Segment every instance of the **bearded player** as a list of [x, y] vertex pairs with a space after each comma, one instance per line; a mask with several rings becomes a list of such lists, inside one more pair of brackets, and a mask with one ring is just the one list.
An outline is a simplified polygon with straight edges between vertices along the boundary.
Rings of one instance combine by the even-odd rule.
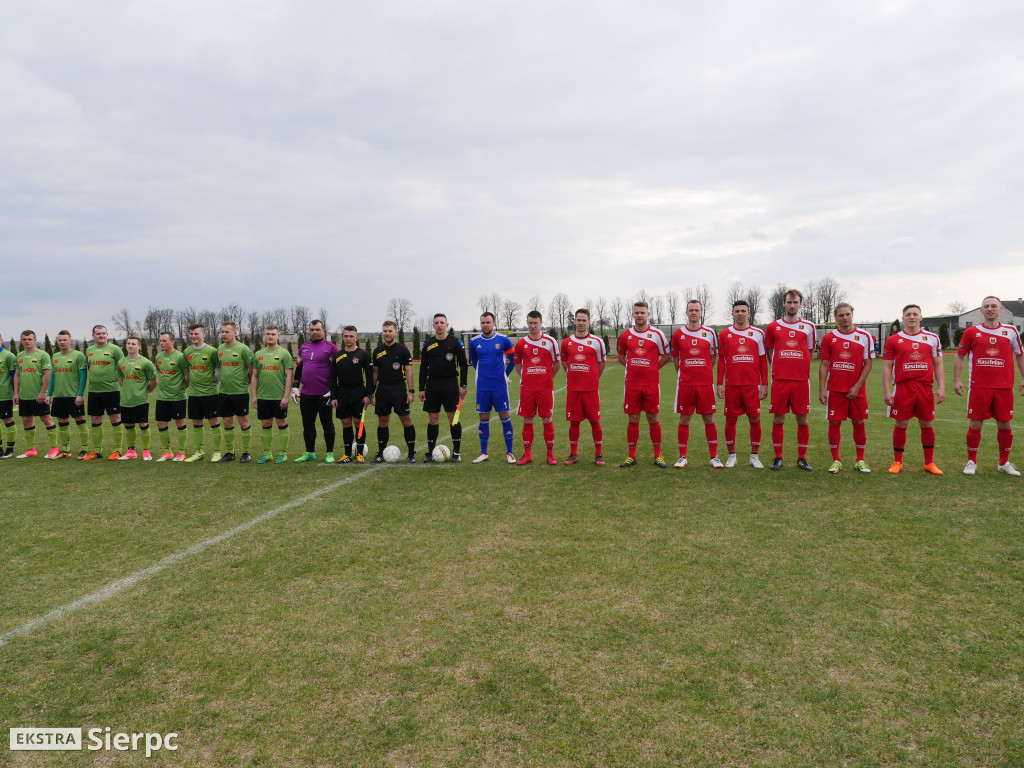
[[[889, 336], [886, 341], [883, 356], [883, 382], [885, 401], [889, 408], [889, 416], [895, 420], [893, 439], [894, 461], [888, 471], [893, 474], [901, 473], [909, 420], [916, 417], [919, 421], [924, 459], [924, 470], [934, 475], [943, 475], [942, 471], [934, 463], [935, 432], [934, 428], [935, 406], [942, 403], [945, 398], [943, 366], [941, 362], [941, 347], [937, 335], [921, 329], [922, 312], [917, 304], [908, 304], [902, 311], [904, 330]], [[933, 381], [937, 388], [933, 394]]]
[[714, 386], [714, 370], [718, 347], [716, 333], [702, 322], [703, 307], [700, 301], [693, 299], [686, 304], [687, 323], [673, 334], [671, 345], [672, 356], [677, 369], [676, 411], [679, 415], [678, 437], [679, 457], [674, 466], [681, 469], [686, 467], [688, 462], [687, 454], [690, 422], [694, 412], [699, 413], [703, 421], [710, 454], [710, 463], [713, 468], [724, 468], [718, 456], [718, 437], [714, 417], [716, 410]]
[[834, 310], [837, 328], [828, 332], [821, 341], [819, 376], [819, 401], [826, 406], [828, 422], [828, 435], [833, 461], [827, 472], [837, 474], [842, 468], [840, 452], [841, 426], [847, 419], [851, 420], [856, 454], [855, 470], [862, 473], [871, 473], [865, 461], [866, 437], [866, 420], [868, 416], [868, 401], [864, 385], [870, 373], [875, 356], [875, 339], [871, 334], [854, 326], [852, 305], [842, 302]]
[[773, 414], [772, 438], [775, 455], [770, 468], [774, 471], [782, 470], [785, 415], [792, 411], [797, 423], [798, 470], [813, 471], [806, 459], [809, 440], [810, 379], [810, 360], [816, 341], [814, 324], [799, 317], [803, 296], [799, 290], [791, 289], [784, 293], [785, 316], [769, 324], [765, 332], [765, 345], [771, 369], [772, 383], [769, 413]]
[[534, 417], [539, 414], [542, 421], [544, 438], [547, 451], [547, 463], [554, 466], [558, 463], [554, 455], [553, 394], [553, 379], [559, 368], [559, 345], [552, 336], [542, 333], [542, 313], [532, 309], [527, 316], [528, 336], [517, 341], [514, 348], [514, 366], [521, 379], [519, 405], [516, 413], [524, 419], [522, 438], [525, 451], [516, 464], [524, 465], [532, 462], [532, 447], [534, 435]]
[[603, 433], [600, 421], [600, 403], [599, 380], [606, 367], [606, 352], [603, 340], [589, 332], [590, 313], [588, 309], [582, 308], [577, 310], [574, 317], [576, 332], [562, 340], [560, 352], [562, 370], [566, 371], [566, 419], [569, 423], [570, 456], [565, 461], [566, 465], [576, 464], [578, 460], [578, 446], [581, 422], [585, 419], [589, 421], [595, 446], [595, 463], [599, 466], [605, 466], [602, 450]]
[[1024, 358], [1020, 336], [1014, 326], [1000, 323], [999, 318], [1004, 308], [997, 297], [987, 296], [982, 303], [983, 324], [966, 328], [959, 344], [954, 362], [954, 392], [963, 397], [965, 390], [961, 378], [964, 361], [968, 359], [969, 377], [967, 450], [968, 460], [963, 471], [965, 475], [974, 475], [977, 470], [977, 457], [984, 421], [990, 418], [996, 419], [999, 454], [997, 470], [1015, 477], [1021, 474], [1009, 460], [1013, 441], [1012, 424], [1013, 413], [1014, 361], [1022, 375], [1020, 387], [1024, 395]]

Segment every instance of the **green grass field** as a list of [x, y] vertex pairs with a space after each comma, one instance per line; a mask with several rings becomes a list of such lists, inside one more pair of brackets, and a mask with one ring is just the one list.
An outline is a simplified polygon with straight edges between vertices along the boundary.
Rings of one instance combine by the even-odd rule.
[[[699, 419], [691, 430], [691, 466], [682, 471], [653, 467], [646, 426], [641, 427], [640, 466], [626, 471], [614, 466], [626, 454], [620, 366], [611, 365], [603, 381], [606, 468], [592, 465], [589, 428], [583, 428], [580, 465], [511, 467], [500, 461], [500, 430], [492, 426], [492, 461], [483, 465], [356, 467], [23, 460], [0, 463], [4, 502], [0, 515], [0, 721], [10, 727], [110, 727], [116, 731], [178, 732], [180, 749], [147, 759], [136, 752], [0, 752], [0, 765], [433, 766], [1024, 766], [1024, 484], [997, 472], [994, 424], [986, 425], [978, 476], [964, 477], [965, 400], [952, 395], [951, 358], [946, 357], [949, 402], [939, 407], [937, 460], [945, 477], [923, 474], [916, 423], [910, 427], [905, 473], [889, 476], [891, 426], [881, 401], [880, 364], [869, 382], [873, 413], [868, 425], [870, 477], [853, 474], [850, 426], [844, 429], [845, 472], [832, 477], [822, 406], [812, 408], [811, 475], [795, 470], [795, 425], [787, 422], [786, 471], [711, 470]], [[23, 633], [28, 622], [160, 562], [160, 570]], [[176, 554], [276, 509], [258, 523], [181, 558]], [[675, 416], [663, 417], [668, 462], [675, 460]], [[466, 412], [465, 457], [476, 454], [475, 415]], [[565, 421], [556, 419], [559, 458], [568, 453]], [[291, 454], [301, 452], [301, 428], [295, 408]], [[744, 460], [748, 430], [741, 419], [737, 445]], [[769, 416], [761, 459], [771, 459]], [[415, 410], [420, 442], [425, 442], [425, 416]], [[664, 401], [675, 390], [664, 370]]]

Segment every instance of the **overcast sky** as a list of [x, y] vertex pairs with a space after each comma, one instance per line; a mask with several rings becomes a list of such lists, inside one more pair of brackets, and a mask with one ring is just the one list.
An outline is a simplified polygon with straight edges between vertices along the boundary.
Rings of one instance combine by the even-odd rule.
[[34, 0], [5, 3], [0, 33], [0, 238], [6, 287], [0, 309], [0, 334], [71, 327], [77, 337], [125, 305], [141, 318], [148, 306], [270, 308], [293, 304], [330, 308], [329, 322], [379, 326], [389, 297], [408, 298], [418, 318], [444, 310], [458, 328], [477, 324], [477, 296], [493, 292], [519, 300], [565, 291], [574, 305], [599, 295], [628, 298], [707, 282], [717, 300], [711, 321], [722, 322], [726, 288], [736, 280], [769, 288], [832, 276], [844, 286], [860, 320], [891, 319], [912, 299], [935, 315], [956, 299], [976, 307], [984, 295], [1023, 296], [1024, 8], [1019, 2], [630, 2], [427, 2], [357, 3], [243, 0], [90, 3]]

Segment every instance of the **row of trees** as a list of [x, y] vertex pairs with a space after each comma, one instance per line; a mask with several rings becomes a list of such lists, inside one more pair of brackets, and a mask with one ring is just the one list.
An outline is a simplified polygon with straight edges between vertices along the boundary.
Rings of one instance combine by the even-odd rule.
[[136, 320], [127, 307], [122, 308], [110, 318], [117, 336], [139, 335], [154, 341], [164, 330], [173, 330], [179, 339], [187, 338], [189, 325], [200, 322], [207, 330], [207, 335], [218, 330], [222, 321], [236, 322], [240, 335], [260, 339], [266, 325], [275, 324], [283, 334], [297, 334], [307, 331], [310, 320], [319, 319], [329, 328], [329, 310], [321, 306], [315, 315], [308, 306], [298, 305], [286, 308], [282, 307], [267, 311], [259, 310], [248, 310], [237, 304], [229, 304], [218, 311], [190, 306], [181, 309], [149, 307], [142, 320]]

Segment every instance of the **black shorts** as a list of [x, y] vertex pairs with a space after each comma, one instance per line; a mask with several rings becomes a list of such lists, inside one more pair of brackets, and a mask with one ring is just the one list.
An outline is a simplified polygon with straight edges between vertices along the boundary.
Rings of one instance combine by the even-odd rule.
[[22, 417], [31, 416], [44, 416], [50, 414], [50, 406], [45, 403], [39, 403], [33, 400], [22, 400], [19, 405], [19, 412]]
[[103, 416], [105, 413], [111, 415], [116, 415], [120, 414], [120, 393], [116, 391], [112, 392], [92, 392], [88, 393], [87, 404], [87, 412], [89, 416]]
[[9, 400], [4, 400], [0, 401], [0, 419], [7, 420], [11, 420], [13, 417], [13, 399]]
[[221, 393], [220, 415], [224, 417], [246, 416], [249, 412], [250, 395], [246, 394], [225, 394]]
[[287, 419], [287, 409], [281, 409], [279, 400], [272, 400], [258, 399], [256, 408], [257, 414], [257, 418], [262, 421], [272, 419]]
[[157, 400], [155, 407], [155, 421], [165, 423], [185, 419], [186, 415], [186, 400], [169, 401], [161, 400]]
[[220, 403], [221, 395], [209, 395], [207, 396], [189, 396], [187, 400], [187, 417], [194, 421], [198, 421], [206, 419], [211, 420], [219, 417]]
[[408, 415], [411, 410], [410, 405], [407, 401], [407, 391], [405, 383], [382, 385], [378, 384], [375, 395], [375, 412], [377, 416], [389, 415], [393, 410], [396, 415], [401, 416]]
[[447, 412], [454, 412], [458, 406], [459, 398], [459, 386], [457, 378], [435, 379], [428, 378], [425, 391], [424, 411], [428, 413], [439, 413], [442, 408]]
[[149, 420], [149, 402], [134, 406], [122, 406], [121, 410], [122, 418], [122, 423], [129, 425], [142, 424], [148, 424]]
[[84, 418], [84, 407], [75, 403], [76, 397], [53, 397], [51, 401], [51, 412], [54, 417], [61, 420], [70, 418], [79, 419]]
[[360, 386], [358, 387], [350, 387], [341, 389], [338, 395], [338, 405], [336, 411], [337, 419], [343, 419], [350, 418], [361, 419], [363, 408], [363, 399], [365, 395], [364, 387]]

